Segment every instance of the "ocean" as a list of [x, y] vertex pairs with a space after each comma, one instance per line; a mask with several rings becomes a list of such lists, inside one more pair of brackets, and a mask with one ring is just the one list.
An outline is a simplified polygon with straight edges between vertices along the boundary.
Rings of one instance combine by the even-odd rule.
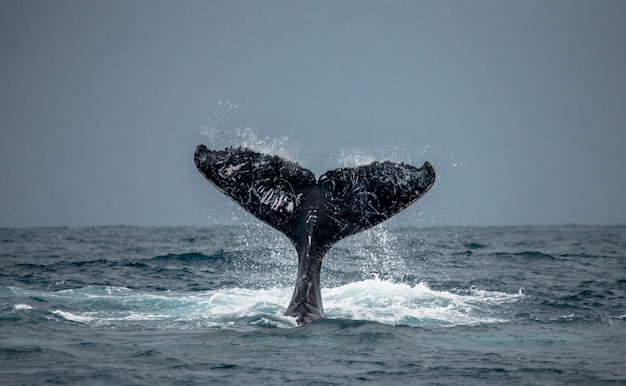
[[179, 227], [125, 227], [0, 229], [0, 385], [64, 384], [69, 385], [234, 385], [249, 384], [342, 385], [363, 384], [472, 385], [499, 384], [545, 385], [549, 384], [626, 385], [626, 226], [466, 227], [388, 227], [383, 224], [337, 243], [325, 257], [321, 282], [325, 318], [300, 327], [283, 315], [293, 291], [297, 269], [296, 252], [284, 236], [261, 223], [247, 226]]

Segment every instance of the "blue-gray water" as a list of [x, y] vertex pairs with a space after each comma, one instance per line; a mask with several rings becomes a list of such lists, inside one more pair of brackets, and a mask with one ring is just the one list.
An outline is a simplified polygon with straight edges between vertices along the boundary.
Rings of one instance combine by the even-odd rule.
[[291, 297], [296, 273], [296, 253], [283, 236], [262, 225], [243, 227], [181, 228], [106, 227], [85, 228], [0, 229], [0, 381], [1, 385], [60, 384], [293, 384], [337, 385], [360, 384], [626, 384], [626, 227], [386, 228], [382, 226], [340, 242], [326, 256], [322, 273], [322, 294], [327, 318], [301, 327], [282, 315]]

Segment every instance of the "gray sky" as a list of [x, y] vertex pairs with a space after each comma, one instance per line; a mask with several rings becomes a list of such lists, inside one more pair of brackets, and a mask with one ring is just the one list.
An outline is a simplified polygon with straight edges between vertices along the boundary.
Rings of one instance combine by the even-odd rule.
[[403, 225], [626, 224], [626, 2], [622, 1], [271, 1], [0, 1], [0, 7], [0, 226], [105, 225], [202, 225], [254, 221], [206, 182], [193, 165], [193, 150], [199, 142], [215, 147], [242, 143], [288, 156], [317, 173], [361, 160], [386, 158], [421, 165], [425, 159], [434, 163], [439, 179], [424, 198], [394, 221]]

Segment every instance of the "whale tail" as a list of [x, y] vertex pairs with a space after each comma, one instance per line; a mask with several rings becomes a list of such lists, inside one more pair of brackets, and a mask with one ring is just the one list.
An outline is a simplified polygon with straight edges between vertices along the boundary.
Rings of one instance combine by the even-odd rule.
[[285, 234], [296, 248], [299, 258], [299, 269], [295, 292], [286, 314], [296, 316], [299, 324], [304, 323], [323, 316], [320, 292], [319, 274], [324, 254], [338, 241], [376, 225], [405, 209], [425, 194], [435, 182], [435, 170], [428, 161], [420, 168], [402, 163], [378, 162], [363, 166], [336, 169], [326, 172], [317, 179], [311, 171], [281, 157], [259, 153], [245, 148], [227, 148], [223, 150], [211, 150], [200, 144], [194, 154], [195, 163], [199, 171], [217, 188], [259, 219]]

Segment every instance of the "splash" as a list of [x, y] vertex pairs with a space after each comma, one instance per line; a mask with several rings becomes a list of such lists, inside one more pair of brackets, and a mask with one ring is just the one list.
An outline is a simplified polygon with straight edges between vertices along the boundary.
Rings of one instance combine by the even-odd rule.
[[227, 97], [225, 99], [219, 100], [215, 106], [213, 107], [206, 123], [201, 126], [201, 134], [217, 141], [221, 137], [223, 132], [230, 130], [234, 127], [238, 127], [242, 124], [240, 110], [240, 105], [237, 97], [231, 99]]
[[352, 167], [366, 165], [376, 161], [383, 161], [387, 160], [398, 163], [402, 162], [412, 164], [414, 156], [416, 162], [423, 162], [428, 151], [432, 148], [436, 148], [436, 146], [425, 145], [420, 149], [410, 148], [409, 150], [406, 146], [388, 143], [381, 147], [377, 147], [366, 150], [360, 148], [352, 147], [340, 149], [337, 154], [333, 155], [331, 158], [334, 164], [343, 167]]
[[213, 148], [238, 147], [245, 147], [259, 152], [278, 155], [293, 160], [297, 160], [302, 150], [298, 144], [287, 136], [271, 136], [261, 134], [259, 129], [250, 123], [246, 121], [241, 113], [241, 104], [236, 97], [219, 100], [208, 118], [207, 122], [200, 127], [200, 131], [203, 136], [207, 137], [207, 141]]
[[[243, 330], [265, 327], [294, 328], [296, 324], [293, 318], [282, 316], [291, 296], [292, 287], [260, 289], [226, 288], [214, 291], [153, 293], [106, 286], [90, 286], [79, 289], [54, 292], [20, 290], [22, 296], [46, 299], [50, 306], [46, 311], [43, 304], [26, 307], [22, 301], [15, 311], [44, 313], [45, 318], [67, 323], [76, 323], [98, 327], [119, 328], [165, 328], [188, 329], [225, 328]], [[350, 283], [339, 287], [322, 289], [326, 317], [330, 319], [371, 321], [392, 326], [401, 325], [415, 327], [450, 327], [464, 325], [503, 323], [509, 321], [507, 314], [502, 309], [503, 304], [521, 301], [525, 295], [472, 289], [464, 291], [435, 291], [423, 283], [412, 285], [387, 281], [376, 278]]]
[[376, 161], [376, 159], [373, 155], [362, 150], [354, 148], [348, 149], [341, 149], [338, 154], [335, 158], [334, 162], [338, 165], [342, 167], [353, 167], [357, 166], [366, 165]]
[[[342, 250], [349, 250], [349, 255], [358, 262], [351, 267], [370, 276], [372, 275], [393, 280], [395, 275], [399, 275], [403, 273], [406, 267], [404, 259], [399, 256], [398, 241], [397, 234], [390, 230], [386, 223], [382, 223], [367, 230], [354, 235], [340, 241], [335, 248], [330, 250], [328, 256], [324, 262], [324, 267], [333, 270], [343, 271], [347, 268], [342, 264], [341, 260], [334, 257], [335, 253], [342, 254]], [[332, 282], [333, 278], [328, 278]]]
[[375, 161], [388, 160], [398, 162], [412, 163], [414, 156], [417, 162], [421, 162], [429, 150], [438, 146], [425, 145], [420, 148], [409, 148], [403, 145], [388, 143], [381, 146], [366, 150], [355, 147], [351, 147], [335, 149], [304, 148], [292, 138], [285, 135], [263, 134], [263, 130], [245, 118], [245, 109], [237, 97], [230, 97], [226, 96], [215, 104], [211, 109], [207, 122], [200, 127], [201, 134], [207, 138], [207, 142], [214, 148], [233, 147], [243, 146], [260, 152], [279, 155], [304, 165], [310, 165], [312, 160], [325, 159], [327, 169], [334, 169], [338, 167], [351, 167], [370, 164]]
[[328, 317], [338, 317], [348, 319], [368, 320], [391, 325], [405, 325], [417, 327], [450, 327], [464, 325], [503, 323], [509, 321], [505, 315], [497, 315], [498, 306], [504, 303], [520, 300], [524, 297], [517, 294], [508, 294], [495, 291], [469, 291], [465, 293], [459, 293], [431, 290], [426, 283], [420, 283], [414, 286], [406, 284], [389, 282], [374, 278], [374, 279], [351, 283], [325, 292], [325, 301]]

